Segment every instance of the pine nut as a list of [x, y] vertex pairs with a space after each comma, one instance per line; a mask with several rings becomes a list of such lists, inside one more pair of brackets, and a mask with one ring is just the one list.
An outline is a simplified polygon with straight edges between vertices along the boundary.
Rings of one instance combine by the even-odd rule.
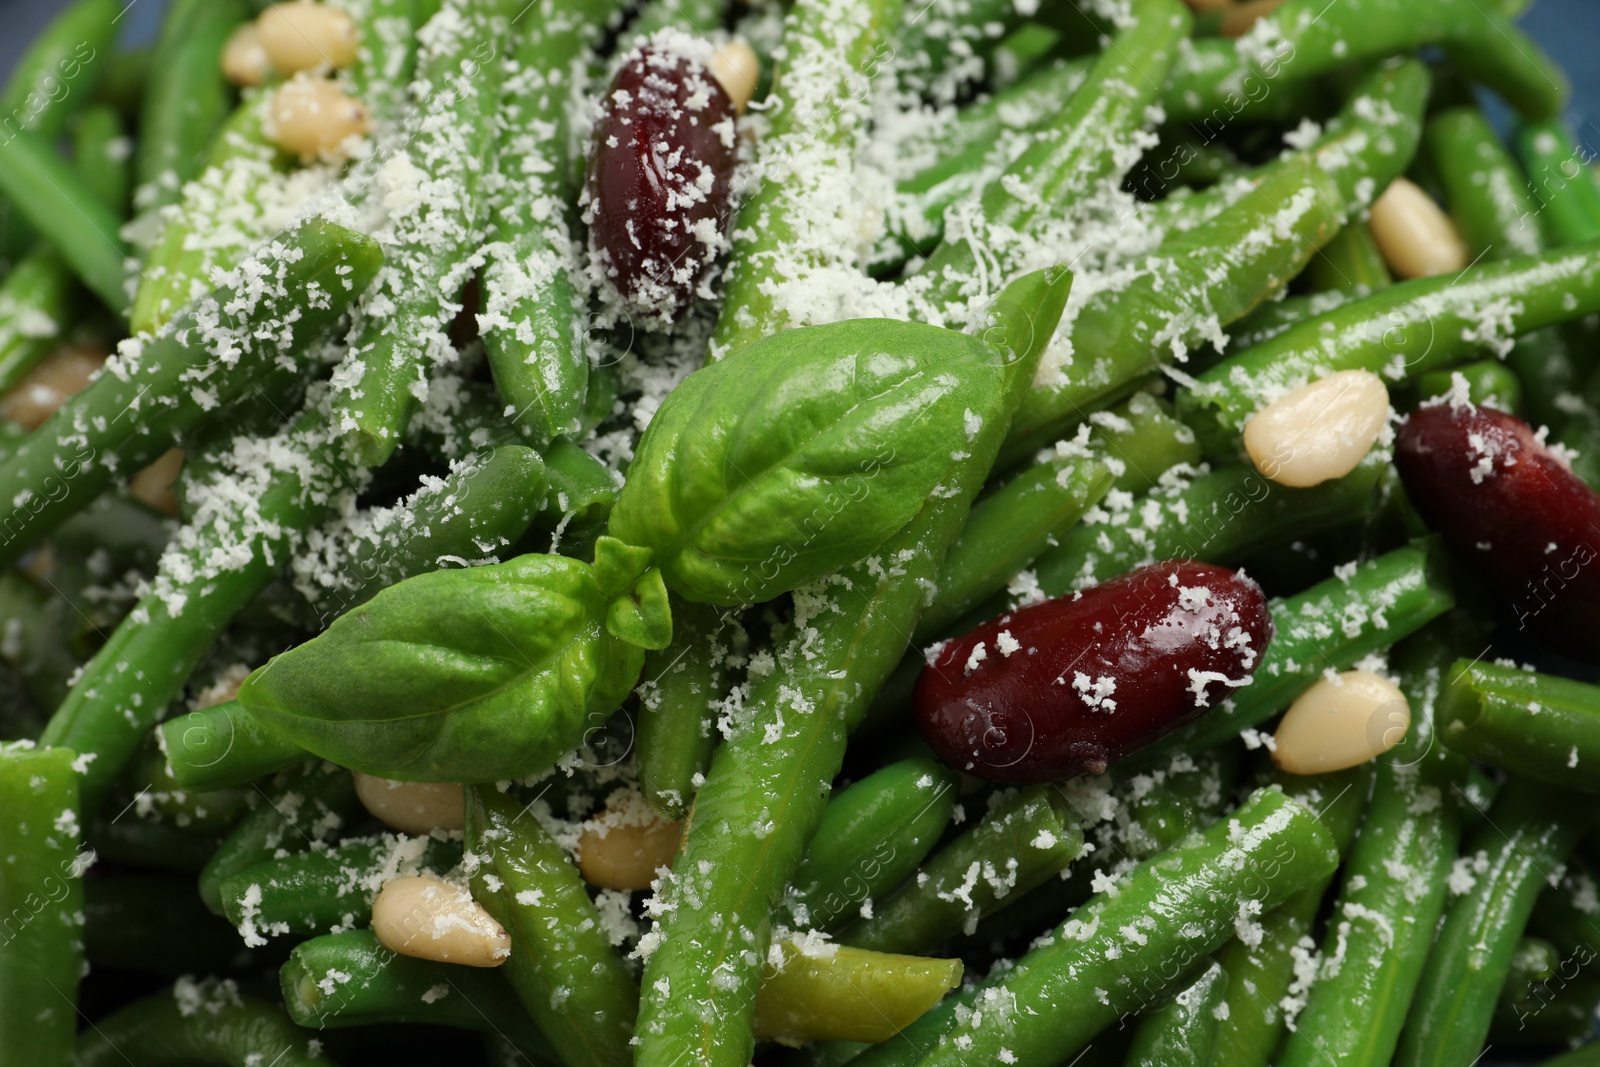
[[749, 44], [740, 39], [735, 39], [716, 46], [708, 66], [709, 70], [730, 97], [736, 112], [743, 114], [757, 87], [761, 71], [760, 60]]
[[108, 358], [106, 352], [93, 346], [66, 345], [56, 349], [27, 374], [15, 387], [0, 398], [0, 416], [29, 430], [35, 429], [44, 422], [72, 396], [86, 388]]
[[1292, 774], [1307, 775], [1337, 771], [1362, 764], [1394, 747], [1404, 739], [1411, 718], [1407, 699], [1395, 684], [1369, 671], [1351, 669], [1332, 679], [1322, 678], [1299, 696], [1283, 717], [1275, 733], [1273, 759], [1278, 767]]
[[1276, 400], [1250, 417], [1243, 430], [1243, 443], [1255, 467], [1268, 479], [1289, 487], [1307, 487], [1348, 474], [1360, 463], [1386, 424], [1389, 408], [1386, 387], [1380, 377], [1366, 370], [1338, 371]]
[[1262, 18], [1269, 16], [1283, 4], [1285, 0], [1244, 0], [1244, 2], [1228, 6], [1221, 22], [1220, 31], [1223, 36], [1236, 38], [1244, 35]]
[[339, 69], [348, 67], [355, 61], [359, 39], [358, 30], [353, 20], [343, 12], [325, 4], [299, 0], [291, 3], [277, 4], [267, 9], [258, 19], [256, 25], [259, 41], [272, 67], [282, 75], [289, 75], [326, 66]]
[[272, 69], [271, 61], [262, 43], [257, 25], [253, 22], [240, 25], [233, 33], [225, 45], [221, 55], [221, 68], [228, 81], [236, 86], [249, 87], [260, 85], [268, 76]]
[[172, 517], [178, 514], [178, 499], [176, 484], [184, 462], [184, 454], [181, 449], [171, 448], [146, 467], [134, 475], [128, 485], [129, 495], [161, 514]]
[[1402, 177], [1394, 180], [1372, 205], [1369, 227], [1386, 263], [1398, 277], [1416, 278], [1463, 270], [1470, 261], [1467, 248], [1454, 222], [1433, 199], [1414, 183]]
[[459, 830], [464, 828], [464, 790], [460, 784], [400, 782], [352, 771], [357, 795], [368, 812], [392, 828], [411, 834], [426, 834], [434, 830]]
[[502, 927], [462, 888], [425, 874], [394, 879], [383, 886], [372, 905], [372, 928], [379, 941], [393, 952], [413, 957], [477, 967], [498, 967], [510, 954], [510, 939]]
[[306, 159], [337, 156], [347, 138], [365, 133], [369, 128], [369, 113], [361, 103], [348, 96], [333, 82], [323, 79], [299, 77], [279, 87], [274, 96], [270, 110], [267, 132], [279, 146]]
[[660, 818], [639, 796], [635, 803], [611, 806], [599, 816], [587, 822], [577, 844], [577, 862], [585, 880], [596, 887], [631, 891], [649, 888], [659, 867], [670, 866], [680, 838], [681, 823]]
[[1185, 0], [1189, 7], [1197, 13], [1202, 14], [1228, 10], [1234, 5], [1235, 0]]

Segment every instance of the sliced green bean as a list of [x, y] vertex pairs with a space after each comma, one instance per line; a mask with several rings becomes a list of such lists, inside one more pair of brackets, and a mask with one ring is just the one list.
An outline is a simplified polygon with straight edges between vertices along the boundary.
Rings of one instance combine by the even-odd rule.
[[490, 787], [470, 787], [467, 791], [467, 841], [473, 852], [484, 859], [472, 877], [472, 894], [511, 935], [514, 948], [504, 967], [513, 989], [566, 1065], [625, 1065], [632, 1062], [631, 1035], [639, 996], [637, 985], [608, 939], [603, 922], [582, 880], [566, 853], [519, 801]]
[[1593, 768], [1600, 760], [1600, 688], [1564, 678], [1481, 661], [1460, 660], [1451, 669], [1450, 679], [1439, 705], [1439, 740], [1458, 752], [1508, 770], [1514, 774], [1570, 789], [1593, 791], [1597, 788]]
[[[1180, 991], [1166, 1004], [1143, 1015], [1134, 1030], [1131, 1044], [1124, 1062], [1130, 1067], [1204, 1067], [1212, 1062], [1220, 1016], [1218, 1010], [1229, 985], [1229, 973], [1214, 960], [1192, 983]], [[1231, 1065], [1238, 1061], [1226, 1060]]]
[[0, 983], [0, 1061], [62, 1067], [68, 1065], [76, 1026], [77, 987], [83, 968], [83, 870], [93, 858], [83, 852], [78, 819], [78, 776], [72, 751], [20, 742], [0, 745], [0, 837], [7, 843], [4, 875], [0, 880]]
[[397, 954], [381, 945], [371, 930], [350, 930], [313, 938], [296, 945], [279, 974], [285, 1005], [292, 1020], [300, 1026], [317, 1030], [400, 1024], [424, 1024], [500, 1034], [539, 1054], [539, 1062], [556, 1062], [556, 1056], [505, 980], [494, 970], [450, 965]]
[[277, 737], [233, 700], [171, 718], [158, 728], [174, 782], [186, 789], [200, 791], [241, 786], [310, 758], [302, 748]]
[[1480, 360], [1445, 370], [1430, 372], [1418, 377], [1415, 382], [1418, 396], [1425, 399], [1448, 396], [1454, 391], [1457, 374], [1466, 383], [1468, 400], [1475, 405], [1485, 405], [1513, 414], [1520, 414], [1524, 409], [1522, 380], [1515, 371], [1495, 360]]
[[863, 914], [914, 872], [948, 825], [956, 800], [957, 777], [950, 769], [925, 758], [911, 758], [888, 765], [831, 798], [793, 880], [787, 903], [799, 926], [831, 931], [856, 912]]
[[[1132, 870], [1117, 881], [1116, 891], [1099, 894], [1010, 968], [1001, 968], [968, 996], [948, 999], [889, 1042], [864, 1053], [857, 1067], [1011, 1062], [1026, 1067], [1064, 1062], [1124, 1013], [1150, 1007], [1181, 989], [1192, 969], [1233, 935], [1246, 902], [1258, 902], [1264, 913], [1332, 873], [1338, 862], [1332, 840], [1313, 813], [1274, 789], [1258, 790], [1226, 820]], [[1106, 938], [1119, 950], [1108, 960]], [[1182, 924], [1163, 920], [1160, 916], [1183, 916]]]
[[223, 915], [222, 885], [227, 878], [280, 856], [299, 852], [331, 842], [351, 817], [361, 812], [350, 773], [324, 761], [309, 761], [277, 776], [260, 790], [255, 808], [243, 818], [219, 844], [201, 869], [198, 881], [198, 896], [214, 914]]
[[639, 688], [638, 738], [637, 742], [640, 785], [647, 800], [656, 811], [669, 819], [681, 819], [692, 803], [697, 783], [709, 766], [712, 751], [718, 739], [715, 706], [726, 694], [727, 661], [740, 630], [736, 616], [725, 609], [676, 600], [672, 602], [673, 640], [665, 649], [647, 654], [643, 681]]
[[1475, 834], [1464, 854], [1472, 886], [1450, 905], [1425, 968], [1393, 1062], [1399, 1067], [1433, 1064], [1470, 1064], [1479, 1057], [1492, 1020], [1493, 1008], [1504, 985], [1514, 950], [1524, 931], [1540, 890], [1594, 821], [1595, 809], [1583, 796], [1513, 778], [1501, 792], [1487, 816], [1489, 825]]
[[878, 1042], [888, 1040], [938, 1002], [946, 993], [961, 982], [962, 961], [889, 954], [838, 945], [810, 951], [790, 941], [781, 944], [782, 961], [765, 979], [756, 1000], [753, 1027], [756, 1036], [792, 1045], [811, 1040]]
[[233, 981], [183, 978], [167, 991], [134, 1002], [97, 1021], [79, 1038], [72, 1062], [75, 1067], [124, 1067], [131, 1062], [143, 1067], [189, 1067], [196, 1063], [240, 1067], [269, 1064], [273, 1067], [328, 1067], [330, 1061], [321, 1054], [321, 1042], [292, 1023], [281, 1006], [241, 994]]

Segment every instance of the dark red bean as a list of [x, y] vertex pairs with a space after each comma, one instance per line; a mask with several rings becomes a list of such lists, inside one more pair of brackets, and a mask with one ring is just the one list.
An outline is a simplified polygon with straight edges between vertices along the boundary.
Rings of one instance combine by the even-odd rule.
[[1413, 506], [1434, 529], [1508, 600], [1519, 629], [1529, 629], [1557, 648], [1590, 659], [1600, 659], [1600, 576], [1593, 564], [1600, 552], [1600, 496], [1573, 473], [1563, 459], [1544, 446], [1527, 423], [1495, 409], [1443, 403], [1416, 409], [1402, 425], [1397, 436], [1395, 463]]
[[915, 707], [922, 736], [946, 763], [979, 777], [1004, 782], [1038, 782], [1104, 772], [1108, 765], [1151, 743], [1224, 700], [1233, 687], [1249, 681], [1272, 635], [1270, 612], [1260, 587], [1242, 574], [1201, 562], [1178, 560], [1155, 564], [1069, 597], [1043, 602], [1004, 616], [944, 645], [916, 683]]
[[704, 275], [724, 247], [731, 213], [731, 183], [735, 166], [735, 108], [725, 89], [703, 65], [671, 51], [644, 46], [623, 62], [603, 102], [604, 113], [597, 126], [588, 166], [584, 213], [599, 264], [633, 313], [663, 326], [684, 312]]

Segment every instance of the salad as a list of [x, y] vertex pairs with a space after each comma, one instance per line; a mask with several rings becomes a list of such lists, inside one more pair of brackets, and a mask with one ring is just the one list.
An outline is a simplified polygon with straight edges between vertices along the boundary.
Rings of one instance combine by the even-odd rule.
[[[1600, 1065], [1600, 829], [1600, 577], [1600, 180], [1562, 122], [1566, 77], [1517, 26], [1518, 0], [540, 0], [171, 0], [153, 46], [125, 46], [120, 0], [70, 0], [0, 88], [0, 838], [0, 1066], [67, 1067], [441, 1063], [599, 1067], [1068, 1064], [1467, 1067], [1513, 1056]], [[1506, 131], [1479, 104], [1492, 95], [1515, 115]]]

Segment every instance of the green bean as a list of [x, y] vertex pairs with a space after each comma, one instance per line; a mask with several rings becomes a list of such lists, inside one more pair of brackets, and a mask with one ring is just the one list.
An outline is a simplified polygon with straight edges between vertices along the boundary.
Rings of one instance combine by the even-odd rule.
[[894, 53], [904, 59], [897, 75], [905, 88], [945, 103], [955, 99], [963, 87], [983, 74], [982, 56], [998, 44], [1002, 36], [1022, 23], [1026, 11], [1005, 0], [973, 0], [958, 7], [933, 3], [909, 4], [903, 24], [893, 38]]
[[1539, 1067], [1594, 1067], [1600, 1063], [1600, 1041], [1590, 1041], [1568, 1052], [1543, 1061]]
[[758, 1037], [775, 1039], [787, 1045], [810, 1040], [829, 1040], [875, 1042], [888, 1040], [939, 1001], [947, 991], [961, 983], [961, 961], [889, 954], [842, 946], [829, 946], [818, 953], [785, 941], [781, 946], [782, 961], [765, 979], [756, 1000], [753, 1028]]
[[1243, 316], [1292, 278], [1337, 230], [1346, 207], [1332, 180], [1308, 161], [1275, 172], [1247, 197], [1199, 227], [1167, 238], [1151, 259], [1151, 268], [1123, 288], [1099, 294], [1081, 309], [1072, 324], [1073, 360], [1028, 393], [1015, 421], [1002, 463], [1040, 445], [1129, 390], [1142, 378], [1157, 371], [1167, 357], [1186, 358], [1187, 350]]
[[16, 263], [0, 284], [0, 393], [9, 392], [51, 351], [60, 338], [72, 308], [74, 292], [74, 276], [64, 260], [48, 245], [38, 244]]
[[1595, 1010], [1600, 1004], [1600, 981], [1589, 974], [1580, 973], [1570, 980], [1554, 980], [1521, 984], [1522, 995], [1505, 994], [1496, 1005], [1489, 1033], [1489, 1041], [1495, 1046], [1569, 1046], [1593, 1035]]
[[1324, 939], [1322, 958], [1339, 962], [1322, 966], [1278, 1058], [1284, 1066], [1327, 1062], [1379, 1065], [1390, 1061], [1448, 897], [1446, 892], [1461, 833], [1461, 807], [1455, 795], [1465, 777], [1465, 761], [1438, 745], [1433, 709], [1451, 673], [1450, 659], [1457, 642], [1444, 627], [1435, 625], [1398, 647], [1393, 660], [1412, 708], [1412, 729], [1404, 744], [1379, 759], [1373, 798], [1352, 853], [1348, 857], [1334, 915]]
[[507, 41], [509, 15], [520, 6], [511, 0], [447, 0], [456, 17], [445, 30], [428, 37], [418, 58], [418, 81], [423, 98], [436, 102], [398, 153], [438, 191], [391, 215], [381, 234], [389, 266], [361, 307], [344, 373], [335, 377], [335, 417], [364, 466], [379, 466], [393, 453], [425, 389], [430, 367], [456, 358], [446, 331], [459, 309], [453, 301], [468, 279], [466, 265], [483, 238], [481, 179], [492, 159], [494, 116], [500, 103], [505, 64], [483, 61], [483, 47]]
[[280, 972], [284, 1001], [291, 1019], [301, 1027], [321, 1029], [398, 1024], [427, 1024], [498, 1033], [537, 1053], [539, 1062], [556, 1062], [556, 1056], [501, 975], [492, 970], [450, 965], [397, 954], [382, 946], [371, 930], [352, 930], [316, 937], [296, 945]]
[[730, 6], [729, 0], [648, 0], [640, 6], [639, 13], [626, 29], [630, 39], [636, 41], [652, 34], [657, 30], [670, 27], [679, 28], [698, 36], [707, 36], [723, 26]]
[[360, 925], [369, 919], [372, 901], [385, 881], [421, 872], [444, 873], [461, 861], [461, 846], [454, 842], [389, 833], [346, 839], [334, 846], [300, 851], [249, 866], [222, 879], [218, 890], [224, 916], [235, 925], [247, 946], [266, 945], [268, 937], [289, 934], [319, 934]]
[[1518, 775], [1570, 789], [1593, 791], [1596, 787], [1590, 761], [1600, 762], [1600, 688], [1563, 678], [1479, 661], [1460, 660], [1452, 667], [1450, 681], [1439, 704], [1439, 739], [1462, 755], [1488, 762]]
[[237, 932], [210, 912], [198, 901], [191, 880], [167, 875], [121, 874], [85, 879], [85, 955], [92, 966], [151, 972], [173, 979], [185, 974], [210, 973], [235, 969], [250, 962], [250, 953], [241, 948]]
[[591, 359], [586, 335], [588, 306], [577, 284], [580, 248], [572, 236], [575, 184], [567, 148], [571, 139], [567, 118], [573, 91], [567, 75], [592, 47], [609, 19], [623, 6], [619, 0], [547, 0], [518, 14], [517, 70], [509, 76], [498, 116], [496, 164], [484, 194], [490, 206], [489, 230], [494, 239], [487, 247], [478, 324], [496, 386], [515, 422], [529, 440], [542, 446], [558, 435], [578, 433]]
[[171, 824], [133, 818], [125, 812], [115, 816], [97, 818], [88, 825], [87, 841], [100, 859], [131, 867], [193, 875], [201, 870], [218, 845], [217, 835], [177, 827]]
[[128, 155], [131, 143], [121, 116], [113, 109], [103, 105], [96, 105], [84, 111], [73, 132], [73, 155], [77, 171], [93, 194], [101, 201], [111, 207], [118, 217], [125, 217], [128, 208], [131, 185], [131, 172]]
[[857, 911], [864, 913], [913, 874], [948, 825], [955, 805], [957, 778], [951, 770], [925, 758], [910, 758], [888, 765], [831, 798], [794, 878], [787, 903], [799, 926], [831, 931]]
[[1365, 656], [1405, 638], [1454, 606], [1454, 597], [1445, 577], [1443, 549], [1432, 540], [1401, 547], [1360, 565], [1347, 576], [1341, 574], [1273, 605], [1275, 634], [1249, 685], [1239, 690], [1224, 704], [1162, 739], [1138, 758], [1138, 763], [1179, 749], [1198, 750], [1218, 743], [1284, 709], [1327, 668], [1346, 670]]
[[1364, 292], [1345, 293], [1334, 290], [1289, 297], [1264, 304], [1234, 325], [1228, 332], [1228, 348], [1243, 350], [1273, 338], [1298, 322], [1325, 313], [1369, 294]]
[[[1259, 70], [1247, 70], [1233, 41], [1201, 36], [1197, 32], [1186, 54], [1170, 76], [1162, 94], [1162, 106], [1168, 121], [1187, 123], [1203, 137], [1215, 138], [1225, 127], [1241, 123], [1291, 122], [1317, 109], [1323, 88], [1311, 79], [1282, 79], [1280, 66], [1265, 61]], [[1205, 16], [1196, 19], [1198, 32], [1204, 25]]]
[[1564, 123], [1552, 121], [1522, 124], [1515, 131], [1513, 144], [1542, 207], [1541, 223], [1547, 236], [1558, 245], [1586, 243], [1600, 238], [1600, 190], [1589, 168], [1590, 157], [1577, 147]]
[[[753, 1048], [748, 1023], [755, 1001], [757, 963], [770, 941], [773, 910], [823, 812], [826, 788], [842, 766], [846, 738], [901, 658], [926, 600], [926, 591], [998, 452], [1005, 418], [979, 427], [965, 459], [958, 462], [941, 493], [875, 555], [802, 591], [794, 627], [773, 651], [777, 669], [751, 685], [737, 731], [717, 747], [705, 783], [699, 788], [679, 859], [658, 892], [660, 940], [646, 960], [636, 1057], [640, 1067], [656, 1067], [698, 1057], [703, 1063], [744, 1067]], [[1006, 411], [1013, 410], [1064, 307], [1066, 279], [1052, 270], [1027, 275], [1010, 284], [994, 307], [1004, 337], [1027, 337], [1025, 348], [1006, 369]], [[1023, 306], [1032, 309], [1024, 323], [1012, 315]]]
[[[1192, 983], [1177, 993], [1164, 1005], [1143, 1015], [1134, 1029], [1132, 1040], [1125, 1062], [1128, 1066], [1173, 1067], [1188, 1065], [1203, 1067], [1212, 1062], [1220, 1016], [1218, 1011], [1229, 985], [1229, 973], [1213, 961]], [[1238, 1061], [1224, 1060], [1231, 1065]]]
[[282, 856], [327, 844], [361, 810], [349, 772], [322, 761], [309, 761], [277, 776], [257, 793], [258, 803], [220, 843], [201, 869], [198, 881], [198, 896], [214, 914], [223, 915], [223, 884], [230, 876]]
[[124, 289], [125, 252], [119, 236], [121, 220], [115, 211], [97, 198], [91, 186], [40, 136], [20, 130], [2, 147], [4, 166], [0, 166], [0, 191], [60, 255], [86, 285], [107, 307], [121, 314], [128, 304]]
[[543, 453], [550, 486], [546, 504], [535, 526], [551, 532], [550, 551], [556, 552], [565, 540], [581, 544], [594, 538], [603, 527], [620, 488], [618, 476], [603, 463], [579, 446], [569, 441], [559, 440]]
[[133, 333], [154, 332], [209, 288], [214, 270], [234, 270], [252, 247], [267, 237], [267, 197], [286, 180], [287, 158], [263, 130], [272, 94], [260, 93], [243, 101], [218, 130], [199, 173], [185, 185], [165, 214], [160, 236], [144, 258], [129, 318]]
[[1179, 395], [1179, 413], [1209, 425], [1196, 427], [1204, 442], [1218, 444], [1272, 398], [1301, 387], [1317, 377], [1339, 370], [1364, 369], [1398, 380], [1456, 362], [1478, 345], [1505, 345], [1509, 338], [1600, 310], [1600, 260], [1595, 247], [1587, 246], [1473, 266], [1462, 272], [1406, 281], [1302, 323], [1209, 369]]
[[1475, 834], [1463, 856], [1472, 886], [1451, 904], [1425, 966], [1394, 1062], [1400, 1067], [1428, 1064], [1469, 1064], [1478, 1058], [1491, 1021], [1493, 1007], [1508, 973], [1513, 951], [1524, 930], [1543, 881], [1561, 864], [1594, 820], [1595, 811], [1582, 796], [1512, 778], [1488, 814], [1489, 826]]
[[840, 943], [883, 952], [922, 952], [961, 931], [971, 934], [982, 916], [998, 910], [1064, 870], [1082, 852], [1083, 838], [1063, 799], [1052, 789], [1033, 787], [1003, 798], [973, 827], [933, 854], [922, 866], [917, 876], [839, 934]]
[[[947, 317], [958, 318], [961, 307], [981, 308], [987, 296], [988, 277], [1013, 273], [1008, 260], [1017, 254], [1016, 243], [989, 231], [1025, 233], [1052, 210], [1063, 212], [1097, 186], [1118, 176], [1128, 163], [1118, 150], [1126, 138], [1142, 127], [1192, 20], [1187, 8], [1173, 0], [1136, 0], [1130, 5], [1131, 20], [1093, 64], [1087, 77], [1047, 129], [1040, 131], [1026, 150], [1008, 165], [1003, 174], [988, 184], [916, 276], [927, 281], [922, 292], [929, 304]], [[976, 247], [994, 250], [993, 262], [979, 262]], [[1017, 417], [1030, 433], [1035, 425], [1023, 412]], [[1033, 441], [1032, 449], [1049, 442], [1042, 439]]]
[[514, 948], [504, 967], [512, 987], [564, 1063], [572, 1066], [631, 1063], [631, 1040], [638, 999], [637, 985], [608, 940], [603, 922], [576, 869], [561, 848], [519, 801], [490, 787], [470, 787], [467, 792], [467, 841], [474, 854], [484, 858], [471, 879], [473, 895], [511, 935]]
[[93, 96], [94, 102], [111, 106], [125, 119], [131, 120], [137, 118], [152, 56], [152, 50], [148, 47], [128, 49], [119, 49], [109, 52], [105, 57], [105, 68]]
[[379, 252], [372, 240], [331, 224], [313, 221], [300, 227], [262, 253], [256, 264], [267, 274], [282, 273], [277, 287], [233, 281], [197, 302], [153, 340], [132, 343], [93, 384], [67, 402], [16, 451], [0, 462], [0, 498], [23, 502], [0, 523], [0, 562], [12, 562], [68, 515], [80, 509], [123, 472], [150, 463], [182, 435], [258, 386], [254, 379], [331, 328], [345, 308], [378, 270]]
[[[1223, 947], [1217, 957], [1229, 976], [1224, 999], [1226, 1006], [1215, 1034], [1215, 1059], [1232, 1067], [1268, 1064], [1294, 1019], [1291, 1005], [1305, 992], [1300, 968], [1333, 871], [1260, 918], [1259, 937], [1237, 938]], [[1347, 856], [1366, 809], [1373, 776], [1370, 764], [1336, 772], [1303, 778], [1277, 771], [1264, 775], [1264, 784], [1276, 784], [1320, 818], [1341, 857]]]
[[[1099, 894], [1013, 965], [980, 984], [971, 998], [949, 998], [902, 1032], [899, 1039], [869, 1051], [855, 1061], [859, 1067], [1009, 1062], [1026, 1066], [1063, 1063], [1121, 1015], [1157, 1003], [1181, 989], [1193, 967], [1233, 935], [1247, 902], [1256, 901], [1264, 913], [1333, 872], [1338, 860], [1331, 838], [1312, 812], [1274, 789], [1258, 790], [1227, 819], [1119, 878], [1115, 891]], [[1110, 936], [1119, 951], [1108, 960], [1103, 937]]]
[[135, 205], [142, 211], [175, 202], [185, 182], [199, 174], [212, 138], [231, 109], [233, 92], [222, 74], [220, 56], [226, 41], [247, 14], [242, 0], [209, 0], [203, 3], [171, 4], [153, 53], [140, 107], [139, 124], [140, 133], [134, 158], [136, 182]]
[[[159, 740], [153, 734], [130, 763], [120, 786], [134, 803], [133, 817], [171, 822], [180, 827], [222, 833], [228, 831], [246, 812], [250, 797], [238, 787], [204, 791], [186, 789], [173, 778]], [[117, 794], [110, 803], [120, 809], [125, 801]]]
[[[1580, 854], [1571, 858], [1558, 884], [1549, 887], [1541, 893], [1529, 922], [1529, 930], [1534, 934], [1547, 938], [1575, 956], [1581, 957], [1580, 963], [1586, 966], [1600, 956], [1600, 929], [1594, 917], [1600, 909], [1595, 873], [1589, 862]], [[1579, 852], [1589, 851], [1587, 840]]]
[[184, 789], [199, 791], [241, 786], [310, 758], [303, 749], [278, 737], [249, 714], [234, 699], [169, 719], [158, 727], [173, 780]]
[[711, 338], [710, 358], [718, 359], [792, 324], [789, 313], [775, 303], [775, 286], [829, 267], [853, 266], [852, 249], [841, 246], [835, 227], [816, 224], [819, 218], [832, 219], [837, 209], [836, 175], [849, 173], [865, 130], [865, 106], [853, 84], [881, 63], [880, 45], [900, 16], [900, 0], [798, 0], [785, 19], [784, 46], [789, 54], [768, 98], [770, 126], [761, 138], [753, 166], [767, 178], [741, 203], [733, 229], [723, 295], [724, 309]]
[[292, 1023], [281, 1006], [240, 994], [233, 982], [208, 979], [198, 982], [184, 977], [169, 990], [132, 1003], [97, 1021], [79, 1038], [72, 1062], [75, 1067], [124, 1067], [131, 1062], [143, 1067], [189, 1067], [195, 1063], [248, 1067], [254, 1064], [269, 1064], [273, 1067], [328, 1067], [329, 1061], [321, 1054], [320, 1043]]
[[347, 73], [356, 97], [368, 108], [381, 141], [388, 127], [401, 121], [410, 102], [408, 90], [414, 74], [416, 55], [416, 29], [422, 24], [417, 0], [358, 0], [345, 8], [356, 22], [360, 34], [355, 64]]
[[1418, 396], [1425, 399], [1443, 397], [1453, 393], [1457, 374], [1466, 382], [1469, 402], [1478, 405], [1485, 405], [1513, 414], [1519, 414], [1524, 408], [1522, 380], [1515, 371], [1495, 360], [1480, 360], [1445, 370], [1435, 371], [1419, 376], [1415, 381]]
[[673, 641], [664, 650], [648, 653], [639, 693], [637, 755], [641, 790], [652, 807], [667, 819], [681, 819], [692, 803], [697, 781], [710, 765], [711, 752], [719, 736], [715, 726], [715, 706], [726, 694], [727, 661], [735, 636], [741, 632], [735, 616], [724, 609], [674, 599], [672, 603]]
[[1336, 291], [1360, 297], [1393, 284], [1393, 278], [1367, 225], [1359, 220], [1349, 221], [1307, 266], [1307, 277], [1314, 292]]
[[1250, 467], [1232, 466], [1174, 481], [1112, 511], [1093, 512], [1086, 523], [1066, 532], [1057, 547], [1042, 554], [1034, 568], [1038, 589], [1047, 597], [1062, 596], [1160, 559], [1191, 558], [1222, 564], [1233, 564], [1264, 548], [1324, 530], [1373, 508], [1380, 473], [1388, 466], [1386, 460], [1376, 455], [1347, 476], [1305, 490], [1274, 486]]
[[76, 995], [83, 962], [83, 869], [86, 865], [79, 832], [77, 778], [73, 752], [58, 748], [37, 748], [30, 742], [0, 743], [0, 835], [7, 843], [5, 875], [0, 880], [0, 949], [0, 1047], [0, 1058], [10, 1063], [66, 1067], [76, 1024]]
[[54, 708], [66, 694], [70, 678], [80, 665], [78, 658], [69, 648], [60, 623], [51, 610], [51, 599], [46, 591], [15, 570], [0, 573], [0, 622], [5, 638], [0, 650], [6, 662], [21, 674], [28, 692], [42, 707]]

